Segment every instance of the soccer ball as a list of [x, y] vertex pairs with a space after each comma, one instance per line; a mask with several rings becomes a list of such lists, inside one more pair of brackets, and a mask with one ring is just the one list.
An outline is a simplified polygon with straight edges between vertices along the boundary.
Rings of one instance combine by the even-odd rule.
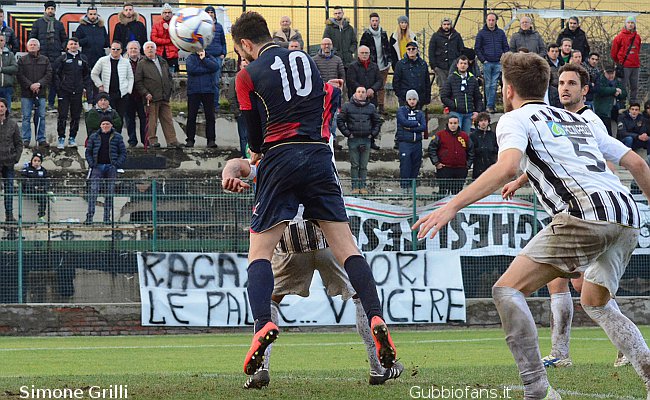
[[171, 19], [169, 25], [169, 32], [171, 41], [180, 49], [191, 53], [200, 51], [206, 48], [214, 37], [213, 26], [213, 20], [204, 10], [196, 8], [182, 8]]

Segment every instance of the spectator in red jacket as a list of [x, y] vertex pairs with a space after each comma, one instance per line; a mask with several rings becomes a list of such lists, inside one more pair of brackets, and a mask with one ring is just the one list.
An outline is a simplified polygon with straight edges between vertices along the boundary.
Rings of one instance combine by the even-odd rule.
[[624, 67], [623, 83], [629, 94], [629, 98], [630, 102], [634, 102], [638, 101], [638, 85], [640, 65], [639, 53], [641, 48], [641, 38], [638, 33], [636, 27], [636, 21], [635, 17], [631, 16], [626, 19], [625, 25], [619, 34], [613, 40], [611, 51], [611, 56], [615, 63]]
[[162, 19], [157, 22], [152, 26], [151, 35], [151, 41], [155, 42], [158, 49], [156, 53], [165, 59], [169, 66], [170, 73], [175, 74], [178, 70], [178, 57], [179, 59], [178, 49], [171, 41], [169, 33], [169, 22], [173, 15], [172, 7], [167, 3], [165, 3], [162, 8]]
[[455, 115], [449, 117], [446, 128], [438, 132], [433, 136], [428, 148], [429, 157], [432, 163], [436, 168], [436, 178], [440, 179], [439, 188], [439, 194], [443, 195], [450, 194], [455, 195], [461, 191], [468, 173], [468, 168], [473, 162], [474, 154], [473, 145], [467, 133], [460, 130], [459, 118]]

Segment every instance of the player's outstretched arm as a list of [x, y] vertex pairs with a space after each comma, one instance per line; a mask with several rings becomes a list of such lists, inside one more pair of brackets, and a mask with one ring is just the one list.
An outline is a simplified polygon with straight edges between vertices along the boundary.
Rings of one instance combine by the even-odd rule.
[[222, 186], [225, 190], [240, 193], [251, 187], [246, 182], [242, 181], [241, 177], [249, 177], [251, 174], [251, 166], [247, 160], [241, 159], [231, 159], [226, 164], [222, 172]]
[[645, 196], [646, 198], [650, 200], [650, 169], [644, 159], [634, 152], [635, 151], [630, 150], [620, 160], [619, 164], [625, 168], [630, 172]]
[[446, 204], [428, 215], [421, 218], [413, 225], [412, 230], [418, 230], [418, 239], [425, 238], [430, 231], [431, 233], [430, 238], [434, 237], [440, 229], [453, 219], [457, 212], [463, 208], [493, 193], [499, 189], [518, 172], [520, 162], [522, 155], [521, 151], [513, 148], [502, 151], [499, 155], [498, 161], [489, 168], [474, 182], [463, 190]]
[[504, 185], [501, 191], [502, 198], [507, 200], [511, 200], [518, 189], [528, 182], [528, 176], [524, 173], [514, 180]]

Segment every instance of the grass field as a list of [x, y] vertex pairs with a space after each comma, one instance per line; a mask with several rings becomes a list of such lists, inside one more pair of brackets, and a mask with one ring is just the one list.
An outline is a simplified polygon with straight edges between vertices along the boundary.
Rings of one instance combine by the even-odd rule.
[[[0, 338], [0, 398], [26, 398], [19, 388], [83, 388], [86, 395], [90, 386], [126, 385], [129, 399], [407, 399], [418, 393], [421, 398], [431, 397], [431, 388], [494, 389], [502, 396], [504, 386], [512, 388], [510, 398], [522, 398], [522, 391], [517, 371], [500, 329], [478, 329], [474, 330], [419, 331], [397, 330], [393, 334], [405, 371], [400, 379], [379, 387], [369, 387], [367, 383], [367, 365], [365, 349], [356, 333], [282, 333], [275, 346], [271, 359], [271, 385], [262, 391], [247, 391], [240, 388], [245, 379], [241, 369], [244, 355], [250, 343], [249, 334], [105, 337]], [[566, 399], [646, 399], [645, 388], [631, 367], [613, 368], [615, 350], [601, 330], [594, 328], [574, 329], [572, 336], [573, 368], [549, 370], [549, 379]], [[540, 329], [540, 338], [543, 354], [550, 349], [549, 329]], [[645, 337], [650, 336], [650, 327], [642, 327]]]

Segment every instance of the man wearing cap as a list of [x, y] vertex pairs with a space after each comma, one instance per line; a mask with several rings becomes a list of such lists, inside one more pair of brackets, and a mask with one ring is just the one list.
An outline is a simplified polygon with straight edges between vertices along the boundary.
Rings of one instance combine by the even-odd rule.
[[13, 188], [14, 168], [15, 164], [19, 162], [23, 149], [20, 132], [17, 123], [8, 117], [8, 103], [6, 99], [0, 97], [0, 167], [2, 179], [4, 186], [5, 222], [14, 222], [13, 209], [13, 200], [14, 186]]
[[[105, 49], [110, 46], [108, 33], [107, 33], [104, 21], [99, 15], [95, 6], [89, 6], [85, 15], [79, 20], [79, 25], [76, 30], [74, 35], [78, 38], [82, 53], [87, 58], [89, 68], [92, 69], [100, 58], [106, 54]], [[93, 104], [97, 92], [95, 85], [89, 85], [88, 91], [86, 95], [89, 102]]]
[[497, 26], [498, 16], [493, 12], [489, 12], [486, 17], [486, 22], [484, 26], [477, 34], [474, 48], [478, 58], [483, 65], [483, 74], [485, 81], [485, 88], [484, 88], [488, 112], [495, 113], [497, 83], [501, 74], [501, 66], [500, 61], [501, 55], [509, 51], [509, 47], [506, 36], [504, 31]]
[[406, 46], [406, 55], [396, 65], [393, 78], [393, 88], [398, 100], [400, 106], [406, 105], [406, 94], [408, 90], [413, 89], [418, 93], [419, 99], [418, 108], [420, 109], [431, 101], [431, 86], [429, 72], [426, 62], [420, 56], [417, 42], [411, 41]]
[[171, 73], [174, 74], [178, 71], [178, 62], [179, 58], [178, 49], [173, 43], [170, 38], [169, 31], [169, 22], [173, 15], [173, 11], [169, 3], [165, 3], [162, 8], [162, 18], [152, 26], [151, 35], [151, 40], [156, 44], [157, 48], [156, 53], [167, 61]]
[[139, 14], [134, 9], [133, 3], [124, 3], [122, 11], [118, 15], [119, 23], [115, 25], [115, 28], [113, 36], [113, 41], [117, 40], [125, 47], [127, 43], [133, 40], [137, 40], [141, 46], [147, 41], [146, 27], [139, 19]]
[[111, 118], [107, 116], [103, 116], [100, 122], [100, 129], [92, 134], [88, 139], [85, 154], [86, 160], [90, 169], [90, 178], [91, 184], [88, 199], [88, 209], [85, 224], [92, 224], [95, 211], [96, 200], [99, 193], [100, 184], [102, 180], [106, 180], [105, 193], [105, 201], [103, 223], [110, 223], [113, 206], [113, 199], [116, 174], [117, 174], [117, 169], [121, 169], [126, 159], [126, 150], [122, 136], [114, 130]]
[[368, 47], [370, 51], [370, 60], [377, 64], [382, 78], [382, 84], [381, 88], [375, 97], [377, 101], [378, 109], [380, 113], [384, 113], [384, 107], [385, 93], [384, 89], [391, 64], [391, 49], [389, 39], [387, 33], [380, 25], [380, 17], [376, 12], [370, 13], [370, 25], [362, 34], [359, 45]]
[[[451, 67], [453, 63], [461, 54], [464, 44], [462, 37], [452, 26], [452, 20], [448, 17], [444, 17], [441, 22], [441, 26], [436, 33], [432, 35], [429, 44], [429, 64], [436, 75], [436, 82], [440, 89], [445, 84]], [[423, 96], [419, 92], [421, 101]]]
[[17, 77], [21, 91], [21, 99], [22, 121], [21, 125], [23, 144], [25, 147], [29, 147], [32, 133], [31, 128], [32, 112], [36, 106], [35, 129], [36, 139], [39, 146], [45, 147], [49, 147], [45, 133], [45, 113], [46, 109], [45, 100], [45, 88], [49, 86], [52, 79], [52, 68], [49, 59], [45, 56], [39, 54], [40, 44], [38, 39], [32, 38], [27, 41], [28, 54], [25, 55], [18, 60], [18, 72]]
[[522, 48], [526, 48], [529, 52], [538, 54], [543, 58], [546, 52], [546, 47], [543, 39], [539, 33], [533, 29], [531, 17], [523, 16], [520, 19], [520, 30], [512, 35], [509, 46], [511, 52], [517, 52]]
[[106, 116], [111, 118], [114, 131], [120, 132], [123, 126], [123, 122], [119, 114], [116, 110], [112, 109], [110, 105], [110, 98], [107, 92], [99, 92], [95, 100], [96, 106], [87, 112], [85, 116], [85, 123], [88, 137], [93, 133], [99, 130], [101, 119]]
[[617, 34], [612, 43], [611, 52], [611, 57], [616, 64], [623, 66], [624, 70], [623, 82], [624, 86], [628, 91], [630, 101], [637, 101], [640, 64], [639, 54], [641, 49], [641, 38], [636, 29], [636, 18], [631, 16], [626, 19], [625, 25], [619, 34]]
[[609, 135], [613, 136], [611, 125], [612, 121], [617, 122], [619, 110], [617, 104], [624, 104], [627, 94], [625, 88], [620, 80], [616, 79], [615, 74], [615, 66], [610, 64], [604, 67], [604, 73], [599, 76], [597, 84], [595, 86], [595, 90], [593, 103], [594, 111], [603, 122], [608, 131]]
[[[52, 65], [65, 49], [67, 42], [67, 35], [63, 25], [55, 16], [56, 9], [56, 5], [54, 1], [46, 1], [44, 4], [45, 11], [43, 16], [35, 21], [32, 27], [29, 37], [38, 39], [40, 43], [40, 54], [46, 56]], [[54, 110], [54, 104], [56, 96], [56, 85], [52, 84], [49, 89], [48, 98], [48, 105], [50, 109]]]
[[212, 6], [206, 6], [205, 11], [212, 17], [214, 25], [213, 27], [214, 35], [212, 42], [206, 47], [206, 53], [215, 58], [217, 62], [217, 69], [214, 73], [215, 78], [214, 95], [214, 101], [215, 113], [219, 111], [220, 103], [219, 105], [220, 95], [220, 82], [223, 63], [227, 50], [224, 29], [222, 25], [217, 21], [215, 8]]
[[357, 35], [355, 29], [350, 23], [348, 19], [344, 17], [344, 12], [342, 6], [334, 6], [333, 17], [326, 20], [324, 33], [322, 37], [331, 39], [333, 45], [333, 49], [342, 60], [346, 68], [354, 59], [354, 55], [357, 50]]

